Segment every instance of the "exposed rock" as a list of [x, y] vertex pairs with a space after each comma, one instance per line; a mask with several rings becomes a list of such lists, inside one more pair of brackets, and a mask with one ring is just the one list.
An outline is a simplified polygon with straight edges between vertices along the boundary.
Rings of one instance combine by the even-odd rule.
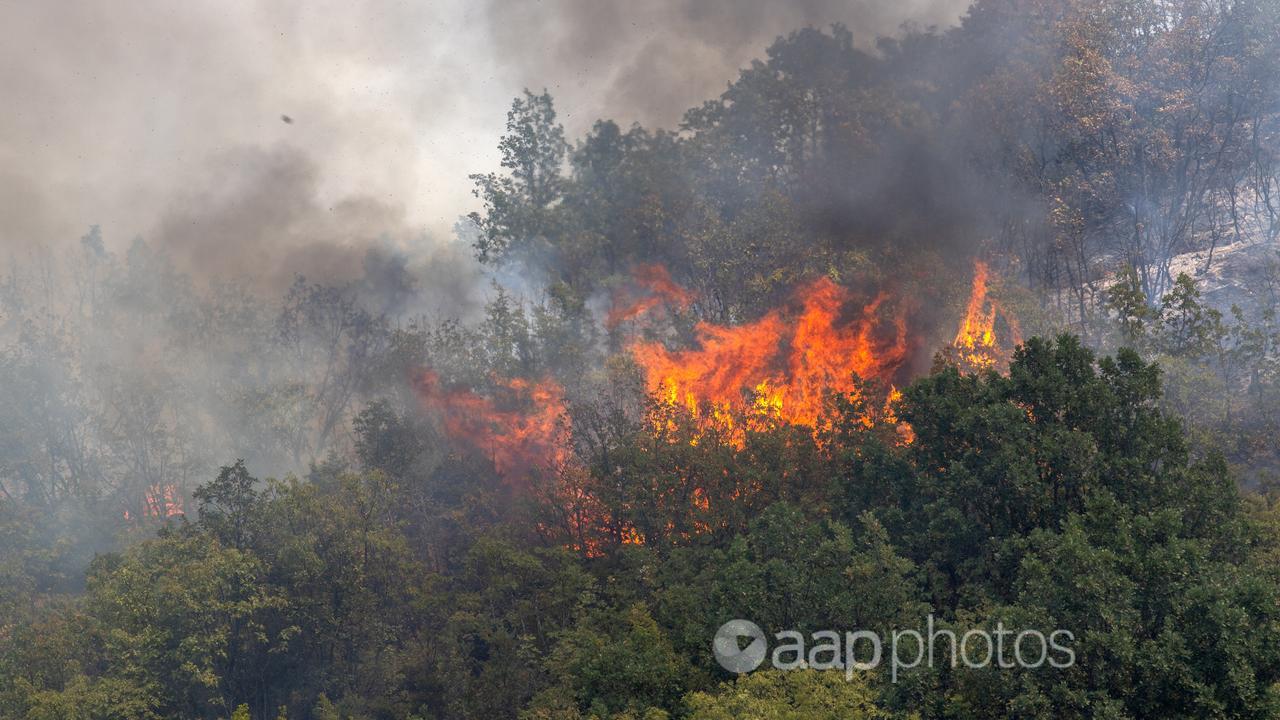
[[1216, 248], [1211, 255], [1207, 249], [1183, 254], [1175, 257], [1169, 269], [1173, 278], [1184, 272], [1194, 278], [1208, 304], [1227, 314], [1233, 304], [1245, 311], [1247, 317], [1254, 318], [1265, 309], [1280, 307], [1280, 243], [1247, 240]]

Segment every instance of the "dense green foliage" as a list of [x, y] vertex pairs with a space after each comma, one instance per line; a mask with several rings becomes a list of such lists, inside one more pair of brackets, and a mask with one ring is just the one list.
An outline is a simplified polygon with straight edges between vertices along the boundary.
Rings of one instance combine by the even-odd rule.
[[[1018, 352], [1007, 377], [941, 371], [906, 388], [899, 410], [918, 432], [906, 446], [849, 416], [837, 422], [834, 444], [811, 460], [825, 483], [800, 506], [779, 498], [756, 513], [739, 514], [730, 496], [709, 498], [727, 514], [715, 531], [643, 546], [617, 544], [589, 557], [540, 541], [538, 507], [490, 516], [494, 490], [476, 486], [442, 501], [434, 478], [417, 474], [415, 454], [385, 408], [370, 408], [358, 424], [363, 455], [352, 469], [316, 468], [309, 481], [257, 482], [237, 463], [197, 490], [197, 516], [93, 563], [84, 599], [25, 611], [26, 621], [6, 628], [1, 699], [7, 717], [227, 717], [243, 703], [252, 717], [731, 717], [807, 717], [824, 712], [873, 718], [913, 712], [926, 717], [1268, 717], [1280, 715], [1279, 525], [1269, 503], [1242, 499], [1219, 456], [1191, 457], [1181, 425], [1159, 409], [1159, 372], [1129, 351], [1098, 361], [1070, 335], [1054, 341], [1032, 340]], [[951, 627], [1019, 626], [1072, 629], [1078, 663], [1069, 669], [920, 668], [890, 684], [883, 673], [762, 673], [731, 682], [710, 656], [709, 638], [727, 618], [748, 617], [772, 630], [917, 627], [929, 612]], [[685, 463], [748, 461], [761, 437], [739, 450], [706, 438], [696, 449], [682, 443], [650, 443], [647, 453]], [[643, 506], [654, 523], [676, 523], [678, 510], [653, 502]], [[441, 513], [460, 523], [456, 535], [438, 534]], [[35, 549], [9, 555], [38, 561]], [[640, 502], [652, 489], [630, 488]]]

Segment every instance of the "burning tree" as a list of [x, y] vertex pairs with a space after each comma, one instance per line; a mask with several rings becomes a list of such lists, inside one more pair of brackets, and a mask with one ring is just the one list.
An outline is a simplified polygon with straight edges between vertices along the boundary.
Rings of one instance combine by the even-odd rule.
[[940, 351], [934, 366], [953, 365], [965, 372], [1000, 371], [1007, 368], [1012, 347], [1002, 346], [997, 334], [997, 320], [1003, 319], [1008, 332], [1007, 345], [1018, 345], [1021, 341], [1021, 334], [1016, 318], [1005, 311], [1001, 304], [989, 294], [991, 271], [984, 261], [976, 261], [970, 295], [957, 331], [951, 343]]

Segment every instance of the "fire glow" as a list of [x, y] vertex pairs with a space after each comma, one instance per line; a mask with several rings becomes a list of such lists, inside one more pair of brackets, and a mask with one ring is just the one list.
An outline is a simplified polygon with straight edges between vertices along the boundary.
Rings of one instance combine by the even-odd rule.
[[989, 296], [990, 269], [985, 262], [976, 261], [973, 282], [966, 310], [951, 346], [957, 362], [962, 370], [971, 372], [1004, 368], [1008, 361], [1007, 350], [1001, 348], [996, 335], [996, 325], [997, 315], [1004, 318], [1009, 327], [1013, 344], [1021, 343], [1021, 334], [1016, 320]]
[[889, 381], [908, 358], [910, 346], [905, 315], [899, 311], [884, 319], [887, 296], [881, 295], [850, 314], [851, 293], [825, 277], [801, 287], [797, 293], [798, 313], [773, 310], [754, 322], [730, 327], [701, 322], [696, 329], [699, 348], [673, 351], [657, 342], [634, 342], [629, 349], [644, 373], [648, 389], [667, 404], [685, 406], [692, 415], [728, 418], [745, 409], [789, 424], [816, 427], [829, 395], [855, 392], [855, 378]]
[[450, 437], [462, 439], [490, 457], [497, 472], [508, 480], [523, 479], [536, 470], [562, 467], [569, 455], [569, 426], [561, 385], [549, 379], [534, 383], [520, 378], [499, 381], [498, 398], [490, 398], [467, 389], [449, 390], [443, 388], [437, 375], [430, 371], [423, 371], [413, 380], [418, 396], [425, 405], [438, 411]]
[[625, 321], [633, 319], [661, 306], [683, 309], [692, 303], [693, 295], [673, 281], [665, 267], [650, 264], [640, 266], [634, 271], [632, 281], [615, 293], [611, 308], [606, 319], [606, 327], [613, 328]]
[[[882, 293], [860, 304], [851, 291], [824, 277], [798, 287], [790, 303], [748, 323], [732, 326], [701, 322], [694, 328], [696, 347], [671, 350], [661, 341], [636, 338], [625, 344], [653, 397], [660, 405], [687, 412], [701, 429], [716, 428], [728, 442], [740, 448], [745, 431], [783, 424], [820, 429], [829, 398], [840, 395], [860, 400], [872, 409], [862, 422], [894, 425], [903, 442], [911, 442], [911, 429], [896, 418], [892, 405], [901, 396], [892, 385], [918, 345], [909, 331], [905, 305]], [[555, 380], [495, 379], [491, 393], [445, 388], [436, 374], [423, 369], [413, 381], [422, 404], [440, 416], [448, 435], [487, 455], [507, 482], [525, 483], [533, 472], [561, 472], [572, 459], [571, 430], [563, 389]], [[990, 268], [979, 261], [966, 309], [948, 354], [964, 372], [1001, 367], [1008, 359], [996, 336], [996, 315], [1004, 316], [1018, 343], [1016, 323], [989, 297]], [[613, 307], [604, 322], [611, 327], [623, 327], [660, 308], [672, 311], [687, 309], [695, 297], [659, 266], [641, 266], [624, 289], [615, 294]], [[884, 388], [884, 397], [860, 398], [861, 381], [871, 381]]]
[[[144, 495], [142, 509], [142, 516], [152, 518], [169, 518], [185, 515], [181, 496], [174, 484], [164, 484], [166, 485], [149, 487]], [[132, 514], [126, 509], [123, 513], [124, 520], [129, 521], [133, 519]]]

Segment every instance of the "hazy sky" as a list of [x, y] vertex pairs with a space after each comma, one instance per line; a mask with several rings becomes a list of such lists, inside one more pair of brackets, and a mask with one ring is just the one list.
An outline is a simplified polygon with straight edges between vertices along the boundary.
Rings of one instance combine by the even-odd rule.
[[511, 98], [525, 86], [550, 89], [572, 138], [603, 114], [622, 122], [673, 127], [683, 109], [715, 95], [778, 34], [803, 26], [845, 21], [862, 44], [908, 20], [924, 25], [953, 23], [966, 4], [961, 0], [807, 0], [767, 3], [756, 0], [655, 0], [651, 2], [460, 0], [445, 2], [316, 2], [0, 0], [0, 262], [80, 236], [90, 224], [101, 224], [109, 245], [117, 249], [137, 235], [170, 246], [193, 269], [235, 270], [281, 259], [283, 250], [347, 243], [376, 234], [448, 236], [455, 218], [474, 207], [467, 174], [497, 169], [496, 145]]

